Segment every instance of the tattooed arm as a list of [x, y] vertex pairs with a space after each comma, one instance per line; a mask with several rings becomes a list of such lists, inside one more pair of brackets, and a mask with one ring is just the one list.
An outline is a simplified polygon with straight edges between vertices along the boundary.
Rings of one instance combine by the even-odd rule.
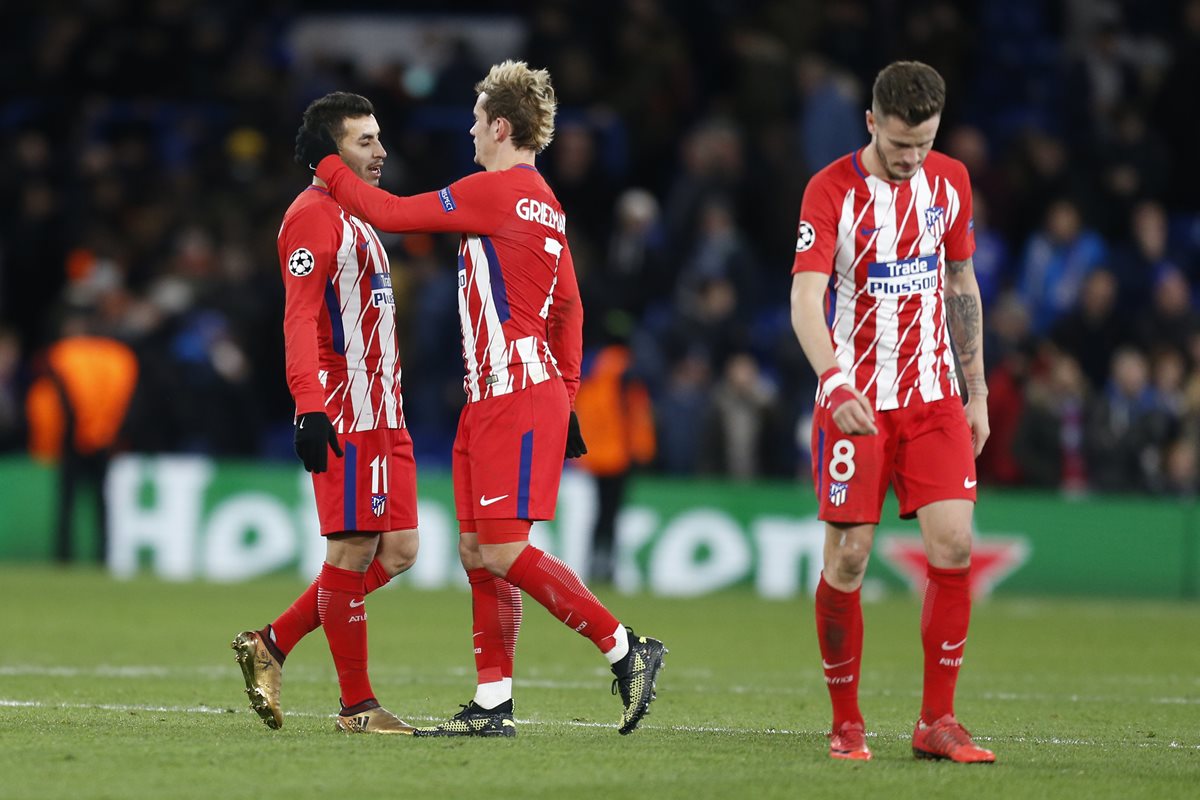
[[960, 360], [962, 375], [969, 399], [966, 408], [967, 418], [972, 430], [976, 457], [980, 453], [990, 431], [987, 415], [987, 392], [983, 348], [982, 306], [978, 284], [974, 274], [972, 258], [959, 261], [948, 261], [946, 265], [945, 296], [946, 317], [950, 335]]

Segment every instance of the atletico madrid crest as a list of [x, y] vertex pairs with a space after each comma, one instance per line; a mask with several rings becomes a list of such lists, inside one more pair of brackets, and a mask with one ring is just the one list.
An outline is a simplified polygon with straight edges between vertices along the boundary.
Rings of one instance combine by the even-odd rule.
[[834, 506], [840, 506], [844, 504], [846, 500], [848, 491], [848, 484], [834, 481], [830, 483], [829, 496], [830, 503]]
[[371, 496], [371, 510], [375, 517], [380, 517], [384, 514], [387, 496], [384, 494], [375, 494]]

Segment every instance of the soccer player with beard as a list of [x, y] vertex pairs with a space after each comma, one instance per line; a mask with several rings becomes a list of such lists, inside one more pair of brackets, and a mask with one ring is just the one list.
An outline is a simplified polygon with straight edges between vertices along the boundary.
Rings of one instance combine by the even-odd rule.
[[[374, 229], [334, 201], [323, 180], [316, 176], [286, 212], [277, 240], [285, 292], [284, 334], [287, 381], [296, 404], [295, 449], [313, 481], [321, 533], [326, 539], [326, 559], [315, 582], [269, 626], [239, 633], [231, 643], [242, 669], [252, 708], [273, 730], [284, 723], [279, 699], [282, 667], [289, 652], [309, 631], [323, 627], [337, 672], [342, 702], [335, 726], [350, 733], [411, 734], [414, 729], [377, 703], [367, 672], [367, 616], [364, 597], [413, 564], [418, 550], [416, 476], [411, 440], [405, 426], [389, 261]], [[358, 95], [336, 92], [314, 101], [305, 111], [301, 131], [335, 140], [346, 172], [377, 186], [386, 155], [371, 102]], [[298, 136], [297, 160], [307, 167]], [[328, 469], [330, 449], [341, 460]]]
[[[813, 177], [804, 193], [792, 274], [791, 311], [794, 331], [819, 380], [812, 435], [813, 477], [826, 534], [823, 571], [816, 593], [815, 614], [825, 677], [833, 708], [830, 756], [841, 759], [870, 760], [858, 698], [863, 632], [860, 590], [887, 487], [895, 489], [902, 518], [918, 518], [929, 564], [921, 623], [924, 664], [924, 698], [911, 743], [915, 756], [971, 763], [995, 761], [993, 753], [976, 745], [953, 713], [954, 690], [968, 636], [973, 507], [976, 499], [975, 459], [989, 435], [979, 287], [973, 272], [972, 193], [965, 165], [932, 149], [945, 101], [945, 82], [934, 69], [918, 62], [893, 62], [878, 74], [866, 120], [870, 144], [830, 164]], [[957, 349], [968, 398], [963, 406], [951, 344]]]
[[572, 406], [579, 379], [582, 350], [582, 312], [563, 210], [535, 166], [535, 158], [552, 140], [556, 100], [547, 72], [511, 60], [494, 66], [477, 86], [472, 134], [476, 161], [484, 169], [435, 192], [401, 198], [371, 186], [333, 154], [332, 143], [310, 138], [307, 151], [322, 178], [339, 204], [385, 231], [462, 233], [458, 259], [459, 303], [467, 399], [461, 415], [452, 458], [456, 511], [460, 527], [460, 556], [471, 586], [477, 686], [475, 697], [447, 722], [417, 731], [416, 736], [515, 735], [512, 696], [513, 661], [522, 613], [522, 589], [567, 626], [591, 640], [610, 663], [624, 707], [618, 731], [631, 733], [647, 712], [666, 650], [660, 641], [632, 634], [589, 590], [570, 567], [527, 541], [532, 521], [553, 518], [564, 457], [577, 457], [587, 451]]

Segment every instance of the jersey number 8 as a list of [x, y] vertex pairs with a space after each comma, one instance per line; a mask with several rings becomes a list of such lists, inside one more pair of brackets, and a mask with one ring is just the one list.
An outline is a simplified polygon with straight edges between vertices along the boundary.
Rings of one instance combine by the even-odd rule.
[[856, 469], [854, 461], [855, 449], [853, 442], [848, 439], [840, 439], [834, 443], [832, 450], [833, 456], [829, 464], [829, 474], [836, 482], [847, 482], [854, 476]]

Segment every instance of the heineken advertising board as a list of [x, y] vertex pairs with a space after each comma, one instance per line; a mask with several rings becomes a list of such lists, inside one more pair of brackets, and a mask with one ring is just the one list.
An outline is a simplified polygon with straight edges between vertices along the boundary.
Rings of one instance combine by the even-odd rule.
[[[113, 462], [106, 485], [109, 531], [106, 566], [118, 578], [145, 571], [172, 580], [243, 581], [265, 573], [291, 572], [308, 578], [318, 571], [323, 555], [309, 476], [292, 465], [214, 460], [191, 456], [122, 456]], [[621, 590], [680, 596], [701, 594], [732, 587], [750, 587], [766, 598], [785, 598], [815, 590], [825, 534], [810, 487], [802, 483], [745, 483], [636, 477], [619, 519], [616, 583]], [[984, 492], [977, 507], [973, 578], [974, 593], [1196, 597], [1200, 562], [1200, 524], [1192, 503], [1126, 498], [1068, 500], [1052, 494]], [[54, 470], [20, 458], [0, 459], [0, 559], [34, 561], [51, 558], [56, 502]], [[457, 530], [449, 478], [443, 474], [419, 474], [420, 555], [414, 568], [399, 580], [424, 588], [466, 583], [457, 556]], [[564, 474], [556, 521], [534, 524], [533, 541], [586, 574], [596, 502], [595, 486], [586, 474], [569, 468]], [[916, 523], [898, 520], [894, 498], [888, 498], [864, 588], [869, 595], [921, 588], [924, 574], [924, 556]], [[91, 553], [94, 516], [84, 501], [77, 517], [77, 553]]]

